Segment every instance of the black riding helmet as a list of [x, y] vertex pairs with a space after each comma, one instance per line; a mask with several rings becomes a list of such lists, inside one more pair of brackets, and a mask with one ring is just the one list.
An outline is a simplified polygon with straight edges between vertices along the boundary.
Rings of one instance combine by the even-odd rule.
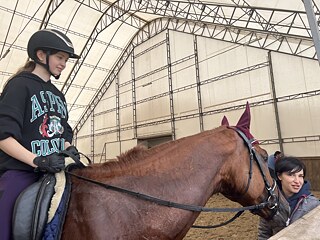
[[[29, 40], [27, 49], [29, 57], [37, 63], [44, 66], [48, 71], [52, 75], [58, 80], [59, 76], [54, 76], [51, 72], [49, 68], [49, 56], [59, 51], [63, 52], [68, 53], [70, 58], [81, 58], [76, 54], [74, 52], [74, 48], [72, 43], [70, 39], [63, 33], [57, 30], [51, 29], [45, 29], [37, 31], [33, 34]], [[36, 55], [36, 50], [42, 50], [46, 52], [46, 65], [40, 62]]]

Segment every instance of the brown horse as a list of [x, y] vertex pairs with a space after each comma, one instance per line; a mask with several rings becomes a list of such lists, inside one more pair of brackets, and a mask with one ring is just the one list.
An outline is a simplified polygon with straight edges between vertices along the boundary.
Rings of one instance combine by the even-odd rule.
[[[204, 206], [212, 195], [220, 192], [230, 199], [239, 202], [242, 206], [255, 205], [265, 201], [270, 201], [263, 209], [259, 209], [255, 213], [266, 219], [279, 215], [279, 210], [286, 220], [288, 212], [288, 205], [277, 189], [266, 165], [267, 153], [257, 144], [245, 141], [253, 136], [249, 133], [250, 116], [248, 104], [246, 110], [235, 128], [228, 127], [226, 119], [223, 120], [223, 126], [191, 136], [157, 146], [147, 150], [137, 147], [120, 156], [117, 161], [100, 164], [94, 164], [84, 169], [74, 170], [75, 174], [106, 184], [177, 203]], [[62, 239], [92, 239], [96, 240], [119, 239], [133, 240], [138, 239], [183, 239], [200, 213], [161, 205], [129, 194], [108, 189], [84, 180], [72, 177], [73, 184], [71, 197], [62, 235]], [[252, 149], [254, 153], [254, 160], [252, 156]], [[243, 140], [242, 132], [245, 136]]]

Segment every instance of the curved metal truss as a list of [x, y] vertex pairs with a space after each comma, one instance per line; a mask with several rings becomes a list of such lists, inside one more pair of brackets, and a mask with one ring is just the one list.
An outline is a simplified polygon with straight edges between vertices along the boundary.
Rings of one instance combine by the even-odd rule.
[[[247, 29], [242, 29], [238, 31], [234, 38], [228, 39], [226, 32], [230, 33], [230, 37], [232, 32], [229, 27], [221, 25], [209, 24], [205, 24], [192, 21], [188, 21], [180, 19], [168, 18], [161, 18], [153, 21], [138, 32], [127, 47], [122, 56], [115, 66], [111, 74], [106, 77], [103, 84], [89, 106], [87, 108], [74, 129], [79, 130], [92, 112], [110, 85], [117, 75], [134, 48], [138, 45], [167, 29], [178, 31], [225, 41], [246, 45], [263, 49], [286, 53], [293, 55], [304, 57], [313, 58], [314, 56], [314, 51], [312, 39], [308, 39], [295, 36], [283, 36], [281, 41], [274, 40], [268, 43], [265, 39], [271, 39], [271, 34], [266, 33], [264, 34], [259, 34], [255, 31], [251, 31]], [[293, 51], [289, 44], [293, 42], [300, 42], [300, 50], [302, 46], [306, 47], [304, 51]], [[313, 49], [312, 57], [307, 55], [309, 49]], [[258, 44], [262, 42], [265, 44]]]
[[[85, 5], [101, 13], [101, 17], [96, 23], [80, 54], [80, 58], [74, 65], [67, 79], [62, 88], [62, 93], [67, 93], [74, 81], [89, 52], [100, 33], [117, 21], [129, 25], [137, 30], [136, 34], [126, 48], [121, 49], [122, 55], [114, 64], [113, 68], [105, 71], [106, 75], [101, 86], [96, 94], [87, 106], [75, 127], [77, 133], [93, 111], [95, 107], [119, 72], [124, 63], [130, 55], [134, 47], [138, 45], [166, 29], [183, 32], [238, 44], [248, 45], [254, 47], [313, 59], [317, 59], [306, 12], [281, 9], [273, 9], [250, 6], [245, 0], [232, 0], [233, 4], [220, 4], [211, 2], [167, 0], [152, 1], [148, 0], [118, 0], [111, 4], [105, 1], [97, 0], [75, 0], [80, 4]], [[64, 0], [51, 0], [41, 26], [45, 27], [50, 23], [50, 18], [61, 5]], [[145, 19], [139, 18], [139, 13], [152, 15], [155, 19], [148, 23]], [[317, 20], [320, 16], [319, 9], [314, 3], [314, 10]], [[107, 43], [106, 48], [111, 47]], [[78, 106], [75, 102], [72, 106]]]

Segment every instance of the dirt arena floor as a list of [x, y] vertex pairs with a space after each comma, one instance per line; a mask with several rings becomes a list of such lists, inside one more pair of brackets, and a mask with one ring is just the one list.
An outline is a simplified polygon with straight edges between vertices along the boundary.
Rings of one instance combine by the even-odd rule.
[[[199, 229], [191, 228], [184, 240], [226, 240], [233, 239], [250, 240], [257, 239], [257, 229], [259, 217], [252, 214], [248, 211], [246, 211], [238, 218], [233, 222], [225, 226], [213, 229]], [[213, 225], [218, 224], [227, 220], [234, 216], [234, 213], [201, 213], [198, 218], [194, 225]], [[241, 207], [238, 203], [233, 202], [229, 200], [222, 195], [218, 194], [212, 197], [207, 203], [206, 207], [217, 207], [221, 208], [228, 207], [230, 208], [235, 207]], [[313, 192], [314, 195], [320, 198], [320, 192]]]

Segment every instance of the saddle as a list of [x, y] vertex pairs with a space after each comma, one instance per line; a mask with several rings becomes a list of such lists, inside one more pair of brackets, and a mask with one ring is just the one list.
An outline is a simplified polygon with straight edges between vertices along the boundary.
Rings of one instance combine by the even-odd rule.
[[48, 215], [48, 210], [50, 206], [51, 200], [55, 192], [54, 187], [56, 183], [55, 174], [44, 174], [39, 181], [31, 185], [21, 193], [16, 201], [13, 216], [13, 236], [14, 240], [21, 240], [26, 239], [39, 240], [42, 238], [43, 232], [47, 223]]
[[[33, 240], [42, 240], [44, 235], [51, 235], [48, 232], [48, 226], [52, 221], [55, 228], [58, 228], [59, 233], [57, 233], [55, 239], [60, 239], [61, 232], [71, 192], [71, 178], [63, 172], [60, 172], [55, 174], [49, 173], [43, 175], [40, 180], [27, 187], [18, 197], [15, 204], [13, 216], [13, 240], [24, 240], [28, 239]], [[68, 171], [73, 170], [71, 169], [87, 166], [83, 163], [75, 160], [75, 158], [66, 152], [64, 153], [70, 158], [66, 158], [66, 163]], [[51, 202], [54, 196], [56, 202]], [[63, 176], [63, 180], [61, 180], [61, 176]], [[61, 185], [58, 188], [57, 185]]]

